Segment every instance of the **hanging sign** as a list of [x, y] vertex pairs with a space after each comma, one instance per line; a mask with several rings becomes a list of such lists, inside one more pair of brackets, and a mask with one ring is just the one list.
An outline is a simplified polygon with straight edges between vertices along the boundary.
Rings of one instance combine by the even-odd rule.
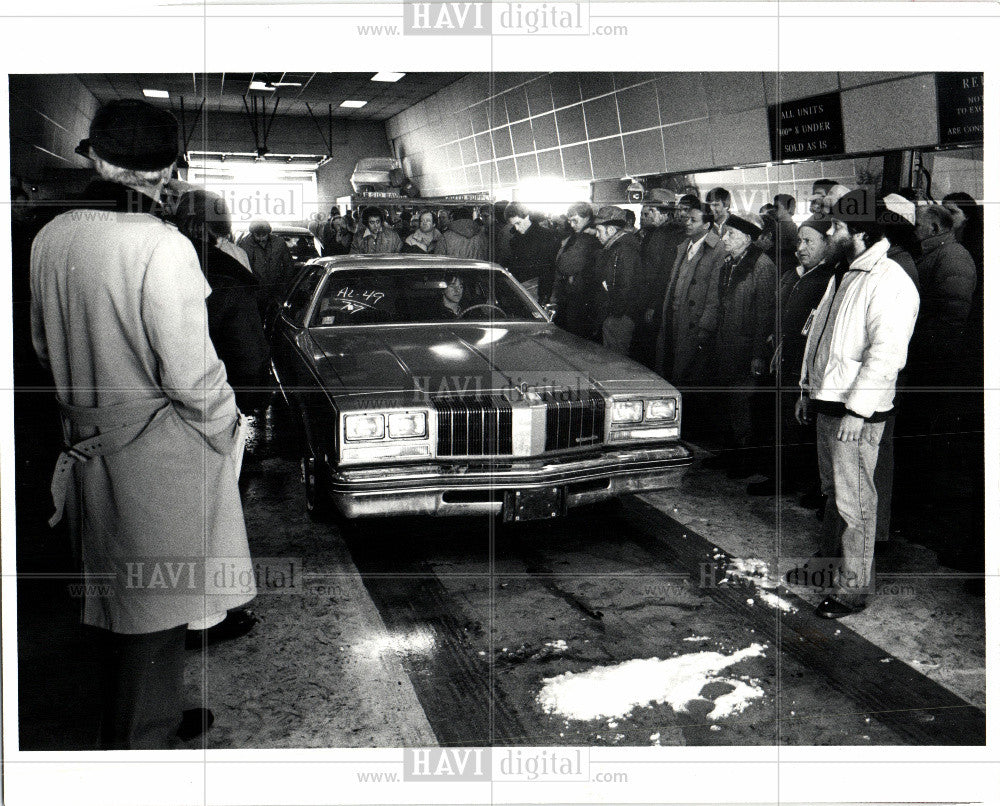
[[940, 144], [946, 145], [983, 142], [983, 73], [946, 72], [936, 74], [937, 100]]
[[845, 149], [840, 93], [834, 92], [793, 101], [769, 105], [769, 122], [772, 160], [777, 162], [843, 154]]

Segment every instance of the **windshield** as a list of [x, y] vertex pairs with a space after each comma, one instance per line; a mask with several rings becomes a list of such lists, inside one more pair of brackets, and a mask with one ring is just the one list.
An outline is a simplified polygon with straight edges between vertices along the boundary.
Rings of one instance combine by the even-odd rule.
[[363, 324], [395, 324], [467, 321], [544, 321], [545, 316], [531, 304], [524, 294], [508, 277], [497, 271], [477, 269], [427, 268], [380, 269], [337, 270], [327, 279], [312, 318], [312, 326], [343, 326]]
[[316, 248], [313, 236], [307, 233], [280, 233], [281, 236], [288, 247], [294, 259], [302, 261], [308, 260], [319, 256]]

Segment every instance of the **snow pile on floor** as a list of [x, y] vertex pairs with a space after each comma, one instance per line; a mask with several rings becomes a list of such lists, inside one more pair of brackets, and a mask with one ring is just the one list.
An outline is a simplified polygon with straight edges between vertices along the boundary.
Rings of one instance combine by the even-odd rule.
[[[726, 576], [723, 582], [730, 581], [742, 584], [748, 584], [754, 587], [756, 597], [772, 608], [780, 610], [785, 613], [795, 613], [798, 609], [789, 602], [771, 591], [780, 586], [780, 581], [772, 574], [768, 565], [765, 561], [754, 558], [731, 558], [726, 565]], [[748, 599], [747, 604], [754, 605], [754, 599]]]
[[754, 558], [731, 558], [726, 566], [726, 576], [742, 581], [751, 582], [762, 588], [772, 589], [778, 587], [779, 581], [772, 577], [768, 564], [762, 560]]
[[766, 590], [759, 590], [756, 595], [762, 601], [774, 609], [778, 609], [785, 613], [795, 613], [798, 609], [784, 599]]
[[751, 700], [763, 697], [764, 691], [753, 683], [719, 676], [721, 671], [748, 658], [763, 656], [765, 645], [755, 644], [729, 655], [710, 651], [693, 653], [667, 659], [637, 659], [610, 666], [598, 667], [579, 673], [568, 672], [545, 680], [536, 700], [544, 711], [577, 720], [603, 719], [624, 717], [638, 707], [667, 703], [676, 711], [684, 712], [691, 701], [700, 699], [700, 693], [707, 683], [718, 682], [733, 685], [733, 690], [718, 697], [708, 719], [717, 719], [743, 710]]
[[707, 715], [707, 719], [714, 721], [743, 711], [749, 705], [752, 700], [762, 698], [764, 694], [763, 690], [753, 682], [733, 679], [725, 679], [721, 682], [726, 682], [734, 686], [733, 690], [718, 697], [714, 700], [715, 706], [711, 712]]

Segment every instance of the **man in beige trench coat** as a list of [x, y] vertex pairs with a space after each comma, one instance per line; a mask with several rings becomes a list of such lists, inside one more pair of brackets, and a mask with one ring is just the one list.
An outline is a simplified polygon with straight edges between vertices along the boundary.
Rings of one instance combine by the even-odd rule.
[[101, 178], [89, 187], [80, 208], [55, 217], [35, 238], [31, 254], [32, 336], [38, 358], [53, 372], [65, 444], [53, 477], [54, 523], [65, 515], [87, 585], [82, 618], [101, 642], [104, 667], [101, 746], [108, 749], [154, 749], [174, 747], [206, 730], [213, 720], [208, 709], [181, 710], [185, 626], [250, 601], [255, 589], [235, 469], [239, 415], [223, 366], [209, 340], [205, 299], [210, 290], [190, 241], [156, 215], [159, 196], [178, 154], [177, 123], [171, 114], [141, 101], [115, 101], [100, 109], [83, 144]]

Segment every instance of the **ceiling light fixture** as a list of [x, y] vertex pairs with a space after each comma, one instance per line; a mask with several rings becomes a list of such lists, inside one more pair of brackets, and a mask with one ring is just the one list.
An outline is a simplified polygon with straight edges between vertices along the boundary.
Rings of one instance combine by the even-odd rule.
[[361, 108], [365, 106], [368, 102], [367, 101], [353, 100], [344, 100], [340, 105], [340, 107], [353, 108]]
[[144, 88], [142, 91], [145, 97], [154, 98], [159, 98], [164, 99], [169, 98], [169, 92], [165, 90], [149, 89]]
[[251, 81], [248, 88], [251, 91], [257, 91], [274, 92], [276, 88], [269, 86], [264, 82], [260, 81]]
[[371, 78], [372, 81], [392, 83], [398, 81], [407, 74], [400, 72], [379, 72]]
[[288, 81], [290, 82], [281, 81], [276, 82], [269, 82], [272, 87], [301, 87], [303, 83]]

